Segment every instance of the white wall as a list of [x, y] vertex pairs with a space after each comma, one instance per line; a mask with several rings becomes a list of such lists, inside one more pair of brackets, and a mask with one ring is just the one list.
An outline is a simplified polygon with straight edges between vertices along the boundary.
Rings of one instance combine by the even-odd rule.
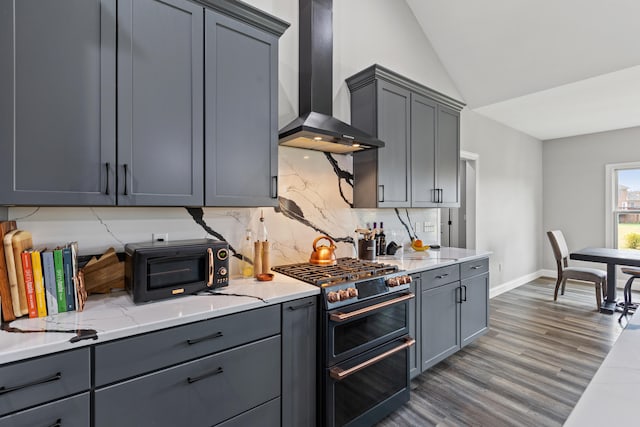
[[[558, 229], [562, 230], [570, 250], [591, 246], [605, 246], [605, 203], [605, 164], [640, 161], [640, 127], [545, 141], [543, 150], [544, 198], [544, 230]], [[543, 266], [548, 269], [555, 269], [552, 252], [545, 235]], [[593, 264], [592, 266], [604, 269], [603, 265]]]
[[500, 124], [465, 108], [462, 112], [461, 123], [461, 149], [479, 154], [477, 201], [477, 248], [493, 251], [490, 261], [491, 284], [495, 286], [513, 281], [536, 272], [540, 267], [542, 237], [543, 188], [542, 181], [542, 142], [534, 138]]

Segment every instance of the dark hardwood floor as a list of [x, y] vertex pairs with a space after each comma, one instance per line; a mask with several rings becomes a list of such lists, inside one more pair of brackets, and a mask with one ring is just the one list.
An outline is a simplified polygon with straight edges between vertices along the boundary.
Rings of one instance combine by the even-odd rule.
[[597, 313], [593, 284], [567, 283], [565, 295], [553, 301], [554, 280], [541, 278], [491, 299], [490, 331], [484, 336], [413, 380], [411, 401], [379, 423], [379, 427], [404, 426], [558, 426], [562, 425], [622, 330], [617, 321], [618, 316]]

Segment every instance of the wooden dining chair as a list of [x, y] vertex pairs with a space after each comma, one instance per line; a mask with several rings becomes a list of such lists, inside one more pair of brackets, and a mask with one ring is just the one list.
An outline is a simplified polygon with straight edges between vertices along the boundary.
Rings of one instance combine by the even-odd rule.
[[566, 282], [568, 279], [591, 282], [595, 284], [597, 308], [600, 310], [602, 302], [602, 298], [606, 296], [607, 283], [606, 278], [606, 272], [598, 269], [592, 268], [568, 267], [568, 261], [569, 251], [565, 240], [563, 234], [559, 229], [546, 232], [552, 247], [557, 267], [557, 279], [554, 294], [554, 301], [556, 301], [558, 296], [558, 292], [561, 286], [561, 294], [564, 295]]

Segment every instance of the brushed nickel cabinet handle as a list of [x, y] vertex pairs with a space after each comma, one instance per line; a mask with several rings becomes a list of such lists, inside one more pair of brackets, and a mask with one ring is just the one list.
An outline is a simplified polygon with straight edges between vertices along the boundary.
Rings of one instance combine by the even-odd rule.
[[353, 367], [345, 370], [337, 366], [330, 369], [330, 376], [334, 379], [340, 381], [355, 373], [372, 365], [386, 358], [415, 344], [415, 339], [411, 338], [406, 338], [404, 343], [368, 360]]
[[61, 427], [62, 425], [62, 420], [63, 419], [59, 418], [54, 422], [55, 423], [49, 426], [50, 427]]
[[277, 199], [278, 197], [278, 176], [276, 175], [274, 176], [272, 176], [272, 183], [271, 194], [271, 198]]
[[367, 307], [347, 313], [336, 312], [330, 315], [330, 319], [335, 322], [342, 322], [367, 313], [402, 302], [411, 299], [415, 297], [413, 293], [408, 293], [396, 298]]

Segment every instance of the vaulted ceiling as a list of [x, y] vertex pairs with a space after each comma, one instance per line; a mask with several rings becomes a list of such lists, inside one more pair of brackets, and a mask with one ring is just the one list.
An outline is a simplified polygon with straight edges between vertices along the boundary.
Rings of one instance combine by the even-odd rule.
[[406, 0], [448, 72], [471, 109], [506, 125], [543, 140], [630, 127], [640, 125], [640, 0], [565, 0], [559, 1], [541, 0]]

